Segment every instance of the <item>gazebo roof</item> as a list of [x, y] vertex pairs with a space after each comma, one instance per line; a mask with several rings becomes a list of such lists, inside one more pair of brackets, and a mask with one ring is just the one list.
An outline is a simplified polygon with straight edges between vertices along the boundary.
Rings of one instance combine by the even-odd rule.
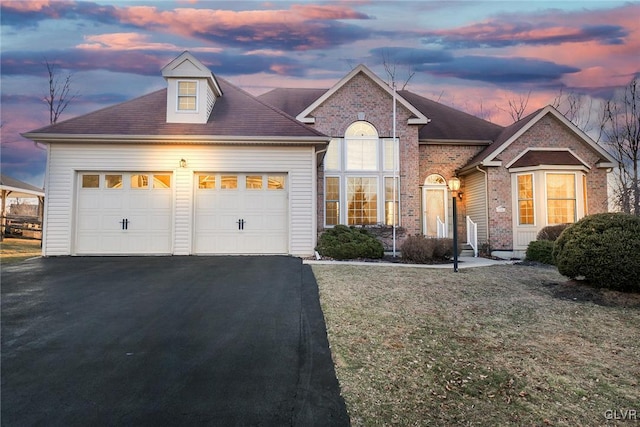
[[2, 195], [7, 197], [16, 198], [31, 198], [44, 197], [45, 195], [44, 190], [24, 182], [2, 174], [0, 177], [0, 190], [2, 190]]

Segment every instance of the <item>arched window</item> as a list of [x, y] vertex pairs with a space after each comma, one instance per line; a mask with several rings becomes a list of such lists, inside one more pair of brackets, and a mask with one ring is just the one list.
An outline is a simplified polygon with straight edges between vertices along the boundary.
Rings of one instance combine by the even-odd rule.
[[330, 142], [324, 162], [325, 170], [325, 225], [330, 226], [338, 224], [359, 225], [368, 225], [382, 223], [391, 225], [395, 219], [396, 224], [400, 224], [399, 209], [400, 186], [398, 177], [394, 180], [393, 175], [398, 168], [399, 160], [398, 144], [389, 138], [380, 138], [376, 127], [367, 121], [357, 121], [349, 125], [342, 138], [335, 138]]
[[364, 121], [358, 121], [349, 126], [345, 133], [346, 157], [346, 170], [363, 170], [372, 171], [378, 169], [378, 133], [374, 127], [369, 123]]
[[345, 137], [378, 137], [378, 133], [373, 125], [365, 121], [357, 121], [350, 125], [345, 132]]
[[427, 185], [446, 185], [446, 181], [441, 175], [437, 174], [430, 174], [425, 180], [424, 184]]

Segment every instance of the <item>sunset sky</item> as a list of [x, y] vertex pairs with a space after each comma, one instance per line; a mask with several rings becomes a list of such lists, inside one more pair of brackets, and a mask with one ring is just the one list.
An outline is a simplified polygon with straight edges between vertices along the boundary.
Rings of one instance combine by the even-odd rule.
[[640, 3], [611, 1], [461, 1], [346, 1], [342, 2], [234, 1], [1, 1], [1, 139], [2, 173], [38, 186], [44, 186], [45, 151], [19, 135], [48, 124], [48, 108], [43, 99], [49, 88], [44, 60], [57, 65], [60, 78], [72, 73], [72, 92], [79, 94], [59, 120], [63, 120], [163, 88], [165, 84], [159, 70], [184, 50], [188, 50], [220, 76], [256, 95], [277, 87], [328, 88], [361, 62], [386, 80], [383, 60], [395, 65], [397, 80], [400, 84], [414, 71], [406, 89], [504, 125], [509, 124], [508, 102], [531, 92], [528, 111], [551, 103], [559, 92], [587, 95], [596, 100], [605, 98], [640, 74]]

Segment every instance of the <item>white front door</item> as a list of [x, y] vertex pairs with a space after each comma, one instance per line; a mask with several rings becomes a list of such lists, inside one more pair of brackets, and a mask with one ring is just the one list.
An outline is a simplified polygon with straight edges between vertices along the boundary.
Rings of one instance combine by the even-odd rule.
[[78, 174], [77, 211], [75, 230], [75, 254], [81, 255], [170, 254], [172, 247], [172, 222], [173, 202], [172, 177], [171, 173], [131, 172], [84, 172]]
[[286, 174], [270, 173], [198, 173], [195, 178], [195, 222], [194, 247], [193, 252], [198, 254], [288, 254], [288, 198]]
[[447, 187], [443, 178], [438, 175], [430, 175], [425, 182], [425, 186], [423, 187], [422, 198], [423, 230], [424, 236], [441, 238], [448, 236], [448, 204]]

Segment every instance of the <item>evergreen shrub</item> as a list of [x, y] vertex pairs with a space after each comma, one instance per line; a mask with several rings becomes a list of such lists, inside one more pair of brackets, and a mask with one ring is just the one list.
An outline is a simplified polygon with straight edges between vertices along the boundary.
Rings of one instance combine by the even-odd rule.
[[383, 257], [384, 251], [382, 243], [373, 236], [368, 233], [366, 229], [362, 228], [350, 227], [343, 225], [337, 225], [332, 228], [327, 230], [320, 236], [316, 250], [320, 255], [329, 257], [340, 260], [364, 258], [378, 259]]
[[528, 261], [533, 261], [551, 265], [555, 264], [554, 263], [553, 258], [553, 254], [554, 242], [550, 240], [537, 240], [529, 243], [526, 251], [526, 255], [525, 259]]
[[554, 261], [560, 273], [570, 278], [583, 277], [594, 286], [616, 290], [640, 292], [640, 217], [621, 213], [601, 213], [587, 216], [564, 230], [560, 237], [556, 240], [553, 252]]

